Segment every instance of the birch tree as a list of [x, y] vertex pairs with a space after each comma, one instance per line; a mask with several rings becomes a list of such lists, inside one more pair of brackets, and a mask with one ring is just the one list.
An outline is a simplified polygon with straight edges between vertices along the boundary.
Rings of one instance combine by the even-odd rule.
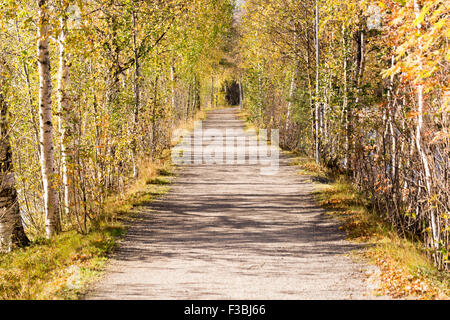
[[4, 75], [6, 73], [6, 63], [0, 59], [0, 250], [5, 249], [9, 251], [15, 246], [22, 247], [29, 245], [29, 241], [24, 231], [18, 200], [14, 172], [11, 147], [10, 143], [8, 123], [8, 103], [6, 100], [6, 94], [7, 80]]
[[[291, 1], [247, 0], [242, 17], [243, 37], [241, 46], [245, 78], [246, 108], [251, 115], [257, 112], [273, 114], [279, 128], [287, 127], [285, 112], [288, 116], [290, 130], [280, 130], [280, 142], [289, 141], [292, 134], [298, 143], [285, 143], [284, 147], [302, 152], [338, 173], [342, 173], [363, 192], [367, 194], [373, 208], [396, 228], [401, 235], [407, 234], [421, 239], [430, 257], [439, 268], [448, 269], [449, 251], [449, 227], [450, 180], [448, 72], [449, 68], [448, 47], [448, 3], [440, 0], [373, 1], [357, 0], [323, 2], [318, 0], [301, 2]], [[295, 46], [295, 31], [288, 17], [295, 17], [295, 21], [301, 25], [298, 83], [296, 97], [292, 100], [293, 76], [289, 71]], [[269, 117], [257, 116], [251, 118], [257, 125], [270, 126]]]
[[72, 120], [70, 116], [71, 112], [69, 93], [68, 92], [70, 84], [70, 69], [67, 56], [66, 47], [66, 41], [68, 29], [67, 26], [67, 5], [64, 1], [60, 1], [59, 6], [60, 13], [59, 24], [59, 36], [58, 40], [59, 48], [59, 59], [58, 82], [58, 104], [59, 126], [61, 157], [62, 181], [64, 190], [63, 193], [63, 204], [64, 212], [67, 217], [70, 213], [72, 198], [71, 196], [69, 172], [69, 163], [70, 153], [68, 140], [71, 134], [70, 126], [72, 126], [71, 122]]
[[51, 97], [52, 89], [50, 67], [49, 49], [50, 27], [50, 9], [48, 0], [37, 0], [38, 8], [38, 32], [37, 49], [39, 76], [39, 115], [40, 131], [41, 163], [43, 183], [46, 220], [46, 235], [49, 239], [60, 230], [58, 197], [56, 188], [57, 188], [55, 173], [54, 160], [53, 130], [52, 115], [52, 99]]

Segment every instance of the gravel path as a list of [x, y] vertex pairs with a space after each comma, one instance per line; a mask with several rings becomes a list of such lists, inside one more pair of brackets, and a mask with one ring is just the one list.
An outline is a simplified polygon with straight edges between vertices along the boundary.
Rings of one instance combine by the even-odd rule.
[[[369, 267], [352, 261], [347, 255], [356, 245], [346, 241], [335, 220], [327, 218], [312, 199], [313, 185], [307, 177], [296, 174], [297, 169], [289, 164], [289, 158], [281, 153], [279, 171], [276, 175], [260, 175], [260, 165], [189, 165], [182, 168], [169, 193], [148, 207], [143, 207], [140, 219], [132, 225], [108, 266], [105, 275], [86, 296], [87, 299], [360, 299], [375, 298], [369, 294], [369, 284], [365, 270]], [[222, 109], [210, 112], [203, 124], [203, 128], [243, 128], [243, 121], [237, 120], [236, 109]]]

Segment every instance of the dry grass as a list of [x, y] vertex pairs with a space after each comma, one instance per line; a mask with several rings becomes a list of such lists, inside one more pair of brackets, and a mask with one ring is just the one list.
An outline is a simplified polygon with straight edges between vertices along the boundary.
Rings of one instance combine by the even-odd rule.
[[[216, 110], [216, 108], [203, 108], [205, 109], [198, 110], [194, 118], [195, 119], [184, 120], [180, 120], [177, 125], [177, 129], [175, 130], [191, 132], [194, 130], [194, 125], [196, 121], [201, 121], [205, 119], [209, 111]], [[177, 139], [173, 139], [171, 145], [172, 148], [182, 141], [180, 139], [176, 140]]]
[[72, 231], [60, 234], [50, 241], [43, 239], [34, 241], [30, 247], [23, 249], [18, 249], [10, 253], [0, 256], [0, 299], [74, 299], [81, 293], [85, 285], [99, 273], [103, 266], [107, 256], [115, 246], [117, 237], [123, 235], [123, 228], [119, 225], [102, 223], [97, 228], [92, 230], [86, 236]]
[[250, 114], [247, 110], [243, 109], [239, 111], [238, 116], [239, 118], [245, 122], [244, 127], [244, 131], [246, 131], [246, 132], [251, 130], [255, 131], [257, 135], [259, 134], [259, 130], [258, 126], [251, 122], [250, 119]]
[[381, 287], [377, 293], [381, 295], [390, 295], [396, 298], [411, 299], [449, 299], [450, 291], [450, 275], [444, 271], [438, 271], [427, 258], [422, 244], [410, 238], [399, 236], [397, 232], [376, 213], [370, 209], [368, 201], [347, 181], [342, 177], [336, 177], [328, 170], [318, 165], [311, 159], [304, 157], [296, 157], [292, 164], [300, 167], [299, 174], [310, 175], [316, 180], [330, 182], [317, 184], [316, 193], [317, 200], [326, 209], [328, 215], [338, 218], [342, 224], [341, 228], [346, 232], [348, 240], [366, 244], [365, 248], [356, 252], [357, 256], [378, 266], [381, 271], [380, 279]]
[[[0, 300], [33, 299], [78, 299], [85, 291], [89, 284], [100, 276], [109, 255], [115, 247], [119, 238], [126, 233], [125, 222], [135, 219], [136, 207], [149, 204], [157, 197], [169, 191], [169, 185], [175, 174], [175, 169], [170, 162], [170, 150], [165, 150], [161, 158], [155, 161], [145, 161], [139, 164], [139, 177], [129, 182], [123, 193], [110, 196], [104, 205], [101, 216], [91, 223], [88, 234], [83, 235], [74, 231], [64, 232], [56, 236], [52, 240], [40, 239], [35, 239], [29, 247], [22, 249], [18, 249], [6, 254], [0, 254]], [[206, 117], [207, 109], [198, 113], [194, 120], [200, 120]], [[186, 129], [193, 128], [193, 120], [182, 124]]]
[[[167, 185], [173, 175], [173, 169], [167, 162], [160, 161], [153, 163], [147, 162], [141, 166], [141, 176], [129, 186], [123, 195], [112, 197], [105, 203], [103, 214], [92, 225], [88, 234], [84, 235], [71, 231], [61, 233], [51, 240], [41, 239], [34, 240], [30, 247], [16, 250], [7, 254], [0, 255], [0, 299], [77, 299], [84, 291], [91, 282], [98, 278], [109, 255], [116, 245], [117, 241], [125, 232], [124, 222], [134, 218], [134, 207], [147, 204], [155, 198], [169, 190]], [[148, 179], [165, 179], [166, 184], [147, 184]]]

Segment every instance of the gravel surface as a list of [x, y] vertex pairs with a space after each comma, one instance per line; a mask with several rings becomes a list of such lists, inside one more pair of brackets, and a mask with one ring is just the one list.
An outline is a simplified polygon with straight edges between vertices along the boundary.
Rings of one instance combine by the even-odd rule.
[[[107, 267], [105, 275], [86, 295], [85, 299], [374, 299], [370, 292], [374, 285], [367, 278], [373, 267], [354, 262], [347, 254], [358, 246], [346, 240], [336, 221], [325, 216], [322, 209], [316, 205], [311, 194], [314, 187], [309, 178], [297, 174], [298, 169], [289, 165], [290, 158], [280, 153], [279, 172], [274, 175], [261, 175], [261, 165], [250, 164], [230, 165], [215, 165], [199, 164], [182, 166], [170, 192], [147, 207], [140, 208], [140, 217], [133, 223]], [[244, 123], [236, 117], [237, 109], [223, 109], [210, 112], [202, 127], [223, 130], [227, 128], [243, 128]], [[195, 152], [201, 152], [197, 146]]]

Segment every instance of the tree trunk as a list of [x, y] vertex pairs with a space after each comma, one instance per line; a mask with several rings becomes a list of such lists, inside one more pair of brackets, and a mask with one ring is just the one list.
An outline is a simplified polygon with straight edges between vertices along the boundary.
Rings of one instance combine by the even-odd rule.
[[28, 245], [29, 241], [24, 231], [18, 202], [13, 169], [11, 148], [9, 140], [8, 127], [7, 121], [8, 107], [2, 92], [0, 92], [0, 249], [5, 248], [9, 251], [14, 247], [23, 247]]
[[285, 128], [287, 132], [289, 130], [291, 119], [290, 121], [292, 110], [292, 105], [294, 98], [295, 92], [297, 89], [297, 83], [299, 71], [300, 62], [301, 61], [297, 60], [294, 67], [293, 74], [291, 80], [289, 95], [289, 99], [287, 109], [286, 124]]
[[347, 38], [346, 40], [347, 33], [344, 24], [342, 28], [343, 38], [343, 66], [344, 72], [343, 105], [342, 109], [344, 125], [345, 133], [345, 141], [344, 164], [344, 169], [348, 169], [348, 157], [350, 148], [349, 144], [350, 142], [349, 127], [348, 92], [348, 74], [347, 67], [348, 63], [347, 58]]
[[192, 83], [190, 80], [188, 88], [188, 94], [186, 106], [185, 105], [186, 111], [185, 116], [186, 122], [189, 118], [189, 111], [191, 102], [192, 92]]
[[175, 67], [172, 63], [172, 65], [170, 69], [171, 85], [171, 104], [173, 112], [175, 112], [176, 108], [176, 104], [175, 87]]
[[214, 106], [214, 76], [211, 76], [211, 91], [210, 95], [211, 93], [210, 100], [210, 108], [213, 108]]
[[[312, 86], [312, 75], [310, 71], [312, 70], [312, 65], [311, 67], [312, 60], [310, 56], [310, 38], [308, 29], [307, 27], [305, 31], [306, 35], [306, 54], [305, 56], [306, 60], [306, 64], [307, 70], [306, 70], [308, 85], [309, 105], [311, 121], [311, 137], [313, 142], [313, 149], [315, 148], [316, 135], [315, 134], [315, 120], [313, 95]], [[316, 150], [312, 150], [312, 153], [315, 153], [315, 151]]]
[[[39, 128], [37, 122], [35, 118], [35, 113], [34, 106], [35, 106], [33, 97], [32, 88], [30, 80], [29, 68], [28, 64], [25, 59], [22, 59], [22, 67], [24, 74], [27, 87], [28, 100], [30, 109], [30, 119], [33, 126], [36, 142], [36, 148], [38, 159], [42, 156], [40, 154], [39, 137]], [[15, 19], [15, 27], [18, 41], [20, 44], [23, 40], [20, 36], [20, 31], [18, 26], [17, 19]]]
[[356, 161], [354, 155], [356, 155], [355, 150], [357, 149], [354, 130], [357, 126], [358, 120], [357, 113], [353, 109], [357, 110], [359, 107], [362, 92], [361, 91], [365, 62], [365, 45], [366, 41], [365, 34], [364, 25], [360, 25], [360, 29], [356, 34], [356, 42], [357, 48], [355, 64], [356, 66], [354, 76], [354, 88], [355, 95], [354, 104], [351, 109], [349, 106], [347, 116], [348, 116], [347, 120], [348, 132], [347, 130], [348, 148], [347, 153], [350, 158], [349, 160], [348, 167], [350, 167], [354, 175], [356, 172]]
[[243, 91], [241, 77], [239, 77], [238, 85], [239, 87], [239, 102], [240, 110], [244, 109], [243, 108]]
[[60, 230], [60, 224], [58, 212], [58, 199], [57, 192], [55, 188], [55, 180], [53, 133], [51, 99], [51, 80], [49, 50], [49, 8], [47, 0], [38, 0], [38, 15], [39, 19], [38, 24], [38, 31], [37, 50], [38, 58], [39, 80], [40, 85], [39, 92], [40, 127], [41, 159], [41, 164], [44, 192], [46, 234], [49, 239], [51, 237]]
[[[72, 125], [70, 114], [71, 113], [70, 102], [67, 91], [70, 84], [69, 71], [66, 54], [65, 45], [67, 29], [66, 20], [63, 15], [60, 19], [60, 24], [59, 49], [59, 61], [58, 84], [58, 98], [59, 120], [59, 126], [61, 150], [61, 159], [62, 179], [64, 191], [64, 197], [63, 201], [64, 205], [64, 212], [68, 217], [71, 210], [72, 196], [71, 198], [68, 164], [70, 157], [69, 145], [68, 140], [71, 135], [70, 125]], [[63, 11], [64, 9], [63, 5], [61, 1], [61, 7]]]
[[286, 132], [289, 130], [291, 114], [291, 110], [292, 104], [294, 97], [295, 92], [297, 88], [297, 83], [299, 71], [300, 63], [300, 59], [299, 61], [297, 54], [298, 56], [297, 47], [298, 47], [297, 42], [298, 37], [297, 24], [295, 24], [294, 29], [294, 37], [293, 41], [294, 45], [294, 51], [295, 59], [294, 68], [291, 80], [289, 94], [289, 99], [287, 109], [286, 123], [285, 128]]
[[196, 115], [195, 114], [195, 110], [197, 109], [200, 109], [200, 102], [199, 85], [198, 80], [196, 75], [194, 74], [193, 94], [192, 112], [192, 116]]
[[[422, 147], [422, 139], [423, 117], [424, 112], [423, 89], [423, 84], [420, 78], [417, 90], [418, 107], [417, 112], [417, 123], [415, 140], [416, 144], [424, 169], [425, 181], [428, 197], [431, 197], [432, 193], [431, 175], [430, 171], [427, 157]], [[435, 210], [430, 210], [430, 214], [432, 237], [432, 244], [435, 249], [437, 249], [439, 245], [439, 240], [440, 236], [439, 227], [436, 216]], [[418, 0], [414, 0], [414, 7], [416, 18], [418, 18], [421, 10], [419, 5]], [[417, 28], [420, 33], [421, 30], [421, 24], [417, 23]], [[420, 39], [418, 44], [421, 52], [422, 50], [422, 44]]]
[[320, 138], [321, 140], [319, 117], [319, 109], [320, 105], [319, 98], [320, 100], [319, 93], [319, 85], [320, 77], [319, 70], [320, 66], [319, 55], [319, 17], [318, 4], [318, 0], [315, 1], [316, 6], [315, 13], [316, 13], [315, 30], [316, 65], [316, 80], [315, 103], [315, 129], [316, 133], [315, 148], [315, 159], [316, 163], [320, 163]]
[[140, 67], [138, 51], [137, 46], [137, 36], [136, 34], [137, 30], [136, 19], [137, 19], [135, 10], [132, 14], [133, 30], [133, 42], [134, 64], [134, 80], [133, 78], [134, 86], [134, 100], [133, 129], [133, 141], [132, 145], [133, 165], [133, 177], [137, 178], [138, 174], [137, 157], [137, 148], [138, 140], [137, 142], [139, 120], [140, 100]]

